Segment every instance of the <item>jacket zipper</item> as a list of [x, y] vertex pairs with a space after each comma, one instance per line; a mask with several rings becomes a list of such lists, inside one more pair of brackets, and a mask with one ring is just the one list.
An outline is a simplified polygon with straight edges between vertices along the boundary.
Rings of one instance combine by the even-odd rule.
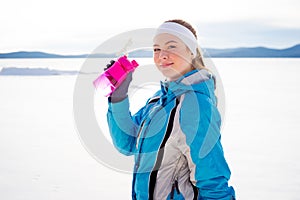
[[146, 118], [142, 123], [137, 135], [136, 148], [138, 148], [139, 141], [140, 137], [140, 134], [144, 126], [144, 124], [146, 120]]

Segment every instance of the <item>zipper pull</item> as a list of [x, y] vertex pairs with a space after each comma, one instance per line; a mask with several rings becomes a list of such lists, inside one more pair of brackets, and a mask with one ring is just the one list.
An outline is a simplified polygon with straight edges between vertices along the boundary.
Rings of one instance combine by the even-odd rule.
[[176, 180], [175, 179], [175, 183], [174, 183], [176, 191], [177, 191], [177, 194], [181, 194], [180, 193], [178, 185], [178, 181]]
[[172, 187], [172, 188], [170, 196], [170, 200], [173, 200], [174, 198], [175, 182], [174, 184], [173, 182]]
[[172, 185], [172, 189], [170, 195], [170, 200], [173, 200], [174, 198], [174, 192], [176, 189], [176, 191], [179, 196], [180, 193], [178, 185], [178, 181], [176, 179]]

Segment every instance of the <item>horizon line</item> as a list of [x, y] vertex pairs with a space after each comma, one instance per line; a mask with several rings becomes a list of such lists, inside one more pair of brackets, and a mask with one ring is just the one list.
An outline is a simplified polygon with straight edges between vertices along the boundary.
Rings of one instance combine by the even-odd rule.
[[[253, 46], [245, 46], [227, 47], [219, 47], [221, 48], [215, 47], [200, 47], [203, 49], [215, 49], [219, 50], [232, 49], [249, 48], [263, 48], [277, 50], [282, 50], [292, 48], [296, 46], [300, 45], [300, 42], [293, 45], [288, 46], [290, 47], [279, 48], [275, 48], [261, 45]], [[93, 53], [72, 53], [70, 54], [66, 52], [64, 53], [55, 52], [40, 50], [15, 50], [17, 51], [1, 52], [0, 53], [1, 54], [7, 54], [11, 53], [26, 52], [31, 53], [36, 52], [52, 54], [60, 55], [65, 56], [74, 56], [85, 55], [89, 55]], [[138, 50], [142, 50], [144, 49], [140, 49]], [[145, 50], [147, 50], [146, 48]], [[104, 52], [103, 54], [105, 54]]]

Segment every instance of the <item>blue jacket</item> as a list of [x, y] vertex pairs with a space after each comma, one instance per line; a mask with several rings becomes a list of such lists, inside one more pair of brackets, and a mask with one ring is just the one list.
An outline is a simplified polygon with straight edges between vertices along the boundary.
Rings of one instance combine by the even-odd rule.
[[111, 103], [109, 100], [109, 106], [107, 116], [110, 132], [114, 145], [122, 154], [129, 155], [134, 155], [135, 161], [132, 189], [132, 199], [144, 200], [149, 199], [189, 199], [212, 199], [227, 200], [234, 199], [234, 189], [227, 184], [230, 177], [230, 170], [225, 159], [220, 140], [220, 132], [221, 118], [216, 106], [216, 99], [214, 93], [214, 78], [205, 70], [195, 70], [181, 77], [177, 81], [161, 83], [161, 90], [146, 102], [146, 105], [132, 116], [129, 110], [129, 103], [128, 98], [118, 103]]

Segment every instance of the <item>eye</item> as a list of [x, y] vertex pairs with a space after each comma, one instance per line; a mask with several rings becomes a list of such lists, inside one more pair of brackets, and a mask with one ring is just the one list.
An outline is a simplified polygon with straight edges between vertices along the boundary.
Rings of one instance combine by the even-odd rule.
[[177, 47], [174, 45], [170, 45], [169, 44], [168, 49], [173, 49]]
[[161, 50], [158, 48], [154, 48], [153, 51], [155, 52], [159, 52]]

